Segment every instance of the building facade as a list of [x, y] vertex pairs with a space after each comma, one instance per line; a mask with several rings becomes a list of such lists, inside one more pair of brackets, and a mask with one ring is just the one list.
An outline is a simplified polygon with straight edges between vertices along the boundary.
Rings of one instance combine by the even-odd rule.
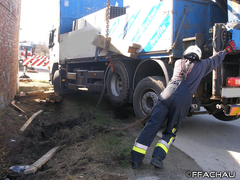
[[15, 94], [18, 93], [18, 64], [19, 38], [20, 20], [21, 4], [21, 0], [0, 0], [0, 110], [7, 106], [13, 99]]

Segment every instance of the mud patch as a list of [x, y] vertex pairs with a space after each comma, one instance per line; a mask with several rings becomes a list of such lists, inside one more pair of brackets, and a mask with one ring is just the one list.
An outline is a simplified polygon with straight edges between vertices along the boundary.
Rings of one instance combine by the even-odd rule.
[[[101, 108], [97, 111], [94, 119], [88, 120], [95, 103], [91, 101], [84, 103], [72, 95], [66, 95], [63, 104], [55, 103], [49, 104], [39, 101], [31, 101], [18, 104], [21, 108], [27, 112], [28, 116], [39, 109], [43, 109], [44, 113], [36, 117], [24, 132], [20, 135], [19, 130], [26, 120], [24, 119], [18, 120], [18, 124], [15, 131], [9, 134], [11, 137], [15, 132], [17, 135], [16, 142], [7, 144], [8, 154], [8, 167], [14, 165], [28, 165], [33, 163], [55, 146], [61, 146], [54, 156], [34, 174], [28, 175], [14, 173], [7, 171], [2, 177], [11, 179], [100, 179], [128, 179], [122, 168], [129, 164], [130, 152], [132, 144], [124, 132], [113, 131], [115, 132], [108, 131], [110, 126], [122, 126], [123, 121], [114, 119], [114, 114], [110, 104], [103, 102]], [[19, 114], [15, 114], [16, 118], [19, 118]], [[17, 122], [12, 121], [8, 122], [13, 124]], [[78, 94], [77, 96], [83, 97]]]
[[[110, 129], [120, 129], [129, 125], [137, 121], [132, 107], [124, 107], [119, 109], [113, 108], [109, 101], [104, 98], [94, 116], [94, 119], [89, 120], [90, 115], [98, 101], [99, 95], [86, 92], [77, 93], [65, 95], [62, 103], [48, 103], [36, 100], [27, 102], [21, 102], [18, 106], [24, 110], [29, 117], [40, 109], [44, 112], [37, 116], [22, 134], [18, 132], [22, 126], [26, 121], [23, 116], [17, 113], [12, 109], [8, 107], [0, 115], [0, 179], [20, 180], [22, 179], [31, 180], [54, 179], [68, 180], [83, 179], [103, 179], [110, 180], [114, 179], [118, 180], [127, 179], [134, 180], [138, 178], [152, 177], [156, 176], [160, 179], [184, 179], [186, 170], [190, 169], [201, 170], [191, 158], [187, 157], [184, 153], [173, 147], [169, 150], [169, 155], [164, 163], [164, 169], [160, 171], [155, 169], [149, 165], [153, 146], [149, 148], [141, 168], [137, 170], [131, 170], [130, 153], [135, 140], [143, 126], [135, 126], [124, 131]], [[30, 175], [18, 174], [8, 171], [8, 167], [16, 165], [28, 165], [33, 163], [55, 146], [60, 147], [53, 157], [35, 173]], [[157, 140], [152, 144], [156, 144]]]

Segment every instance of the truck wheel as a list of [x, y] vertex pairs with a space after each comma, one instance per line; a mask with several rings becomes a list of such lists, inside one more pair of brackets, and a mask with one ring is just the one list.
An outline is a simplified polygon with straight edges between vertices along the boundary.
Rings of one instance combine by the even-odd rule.
[[239, 118], [239, 116], [226, 116], [222, 110], [221, 112], [220, 112], [213, 114], [214, 117], [220, 120], [225, 121], [231, 121], [235, 120]]
[[107, 93], [109, 98], [111, 102], [114, 106], [123, 106], [128, 102], [130, 90], [130, 83], [132, 75], [130, 74], [131, 72], [128, 67], [124, 64], [120, 62], [114, 62], [113, 73], [112, 73], [110, 68], [107, 77]]
[[53, 80], [54, 76], [56, 70], [58, 70], [58, 63], [54, 63], [52, 69], [51, 73], [49, 72], [50, 83], [53, 84]]
[[53, 81], [54, 91], [57, 95], [61, 95], [64, 94], [64, 90], [62, 86], [61, 78], [59, 70], [56, 70], [53, 77]]
[[135, 113], [138, 118], [142, 118], [146, 116], [147, 114], [151, 112], [152, 109], [156, 103], [160, 94], [165, 88], [165, 83], [166, 85], [165, 78], [161, 76], [150, 76], [141, 80], [136, 87], [133, 98], [133, 105]]

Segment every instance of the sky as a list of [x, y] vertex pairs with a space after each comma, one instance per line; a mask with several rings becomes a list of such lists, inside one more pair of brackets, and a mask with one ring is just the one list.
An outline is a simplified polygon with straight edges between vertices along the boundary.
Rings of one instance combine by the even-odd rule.
[[28, 41], [32, 41], [35, 43], [41, 42], [42, 43], [48, 43], [49, 36], [49, 32], [52, 28], [54, 21], [58, 20], [56, 16], [57, 14], [58, 0], [22, 0], [21, 9], [20, 33], [20, 41], [26, 40]]

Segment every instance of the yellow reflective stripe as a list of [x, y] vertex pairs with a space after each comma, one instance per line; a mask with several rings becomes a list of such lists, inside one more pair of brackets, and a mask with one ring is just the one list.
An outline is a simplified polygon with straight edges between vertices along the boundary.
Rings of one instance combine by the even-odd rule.
[[162, 148], [165, 152], [166, 153], [168, 153], [168, 149], [165, 145], [161, 143], [157, 143], [156, 148], [158, 146]]
[[172, 130], [172, 132], [173, 134], [176, 130], [174, 127]]
[[132, 150], [142, 154], [146, 154], [146, 150], [141, 149], [135, 146], [134, 146]]
[[172, 137], [168, 143], [168, 145], [171, 145], [173, 140], [176, 138], [174, 137]]

